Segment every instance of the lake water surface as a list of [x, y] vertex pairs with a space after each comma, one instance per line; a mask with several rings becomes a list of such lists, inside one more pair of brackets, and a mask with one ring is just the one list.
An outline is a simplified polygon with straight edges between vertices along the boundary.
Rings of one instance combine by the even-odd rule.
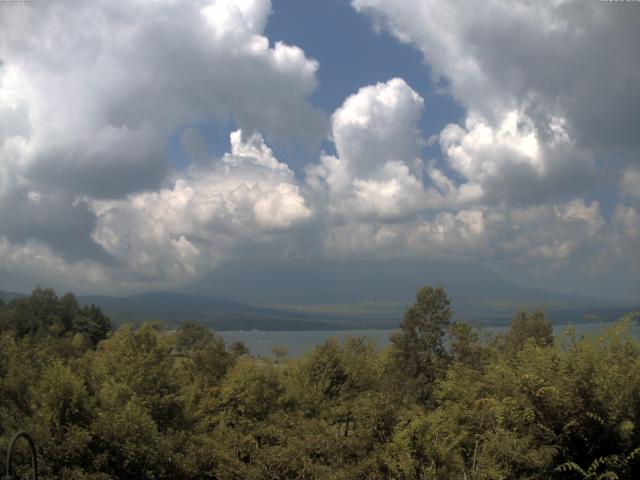
[[[273, 356], [273, 347], [286, 347], [290, 356], [297, 356], [307, 352], [314, 347], [325, 342], [329, 338], [334, 337], [341, 341], [349, 337], [365, 336], [373, 340], [380, 349], [388, 345], [390, 335], [397, 330], [328, 330], [324, 331], [222, 331], [217, 333], [223, 337], [225, 342], [242, 341], [254, 355], [265, 356]], [[578, 335], [598, 335], [612, 323], [596, 323], [589, 324], [573, 325]], [[483, 327], [480, 331], [492, 335], [504, 332], [507, 327]], [[566, 324], [554, 325], [554, 333], [556, 337], [562, 334], [570, 325]], [[630, 330], [630, 335], [640, 339], [640, 325], [634, 323]]]

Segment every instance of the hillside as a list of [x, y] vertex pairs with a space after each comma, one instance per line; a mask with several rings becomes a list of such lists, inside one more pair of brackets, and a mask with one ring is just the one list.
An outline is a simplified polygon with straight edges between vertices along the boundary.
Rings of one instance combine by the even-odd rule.
[[3, 302], [7, 302], [12, 300], [21, 298], [25, 296], [24, 294], [15, 292], [12, 292], [0, 290], [0, 298]]
[[[175, 327], [188, 320], [204, 324], [216, 330], [248, 330], [252, 329], [269, 330], [304, 330], [354, 328], [353, 320], [339, 317], [330, 318], [326, 316], [257, 307], [214, 298], [171, 292], [153, 292], [134, 296], [116, 297], [91, 295], [77, 297], [81, 304], [95, 304], [108, 314], [116, 323], [131, 323], [138, 324], [148, 320], [159, 320], [169, 327]], [[367, 322], [360, 328], [373, 328], [381, 326], [380, 322]]]
[[476, 321], [504, 320], [512, 317], [515, 311], [541, 308], [553, 313], [552, 320], [558, 322], [568, 318], [575, 322], [577, 311], [583, 316], [597, 311], [606, 316], [609, 310], [628, 311], [637, 305], [575, 295], [567, 295], [541, 289], [527, 288], [510, 281], [489, 269], [475, 264], [428, 260], [395, 259], [371, 261], [328, 261], [285, 263], [277, 262], [234, 262], [223, 265], [209, 274], [206, 279], [191, 287], [192, 291], [254, 305], [264, 306], [301, 313], [358, 318], [399, 319], [410, 302], [412, 293], [424, 285], [443, 285], [450, 296], [458, 318]]
[[[328, 261], [285, 263], [251, 261], [227, 263], [210, 273], [206, 279], [179, 292], [157, 292], [126, 296], [87, 295], [78, 297], [81, 304], [96, 304], [117, 323], [140, 323], [150, 319], [160, 321], [172, 329], [186, 320], [196, 321], [217, 330], [310, 330], [396, 328], [411, 300], [412, 292], [424, 285], [443, 285], [450, 296], [457, 319], [482, 324], [502, 325], [507, 323], [518, 310], [544, 309], [553, 323], [578, 323], [586, 321], [613, 321], [628, 312], [638, 310], [640, 303], [636, 305], [523, 287], [482, 266], [456, 262], [397, 260], [370, 261]], [[0, 291], [0, 298], [6, 301], [21, 297], [20, 293]]]

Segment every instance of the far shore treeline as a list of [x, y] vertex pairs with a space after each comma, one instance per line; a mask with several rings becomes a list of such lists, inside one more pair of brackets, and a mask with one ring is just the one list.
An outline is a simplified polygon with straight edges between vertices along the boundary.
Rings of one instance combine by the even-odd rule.
[[[0, 303], [0, 458], [5, 458], [10, 439], [18, 429], [30, 432], [38, 445], [41, 479], [97, 480], [116, 479], [368, 479], [422, 480], [427, 479], [640, 479], [640, 343], [626, 332], [638, 314], [628, 314], [596, 338], [577, 336], [574, 331], [555, 338], [549, 320], [539, 311], [517, 313], [505, 334], [485, 338], [469, 324], [451, 322], [450, 300], [442, 288], [425, 287], [420, 290], [386, 349], [380, 351], [366, 338], [354, 337], [340, 343], [333, 338], [299, 358], [289, 358], [282, 348], [272, 358], [254, 358], [242, 343], [227, 345], [220, 336], [195, 323], [186, 322], [176, 331], [167, 331], [154, 322], [114, 329], [111, 320], [96, 306], [81, 306], [71, 292], [59, 297], [51, 290], [38, 288], [29, 296]], [[27, 452], [20, 450], [15, 463], [28, 466]]]

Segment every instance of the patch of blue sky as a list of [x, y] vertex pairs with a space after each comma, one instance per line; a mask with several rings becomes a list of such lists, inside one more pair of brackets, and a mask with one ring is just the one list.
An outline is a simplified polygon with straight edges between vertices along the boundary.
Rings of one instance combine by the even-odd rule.
[[166, 152], [172, 167], [177, 170], [183, 169], [190, 165], [192, 162], [181, 141], [182, 134], [190, 127], [196, 128], [202, 136], [206, 143], [208, 156], [211, 158], [221, 158], [225, 153], [230, 151], [230, 147], [229, 134], [238, 127], [232, 119], [223, 120], [212, 118], [209, 121], [197, 124], [185, 125], [175, 131], [170, 137], [167, 143]]
[[[319, 85], [310, 98], [311, 104], [329, 115], [361, 87], [387, 81], [395, 77], [401, 77], [425, 99], [425, 106], [419, 126], [425, 141], [431, 136], [439, 133], [447, 123], [460, 123], [464, 115], [464, 109], [451, 97], [443, 92], [443, 84], [437, 85], [419, 51], [409, 45], [403, 44], [387, 33], [375, 31], [369, 18], [356, 12], [347, 0], [272, 0], [272, 13], [267, 24], [265, 34], [272, 43], [279, 41], [302, 48], [307, 57], [316, 59], [319, 63], [318, 77]], [[281, 141], [269, 142], [278, 159], [286, 163], [301, 177], [304, 166], [317, 161], [321, 151], [330, 154], [336, 153], [334, 147], [328, 138], [314, 150], [296, 141], [285, 142]], [[218, 157], [229, 150], [229, 133], [237, 127], [232, 120], [222, 121], [213, 119], [197, 126], [205, 138], [211, 157]], [[191, 162], [180, 141], [182, 128], [172, 136], [168, 143], [167, 152], [172, 166], [177, 169], [183, 168]], [[442, 168], [449, 170], [441, 163], [441, 152], [437, 142], [431, 145], [425, 144], [423, 154], [424, 160], [436, 159]]]
[[[419, 126], [425, 139], [438, 133], [446, 123], [457, 122], [462, 118], [464, 110], [452, 97], [439, 92], [428, 67], [423, 61], [420, 52], [410, 46], [401, 43], [387, 33], [374, 31], [369, 18], [356, 12], [346, 0], [272, 0], [273, 11], [266, 28], [266, 33], [272, 42], [279, 41], [298, 46], [304, 50], [307, 56], [318, 60], [320, 65], [318, 73], [319, 86], [310, 99], [313, 105], [330, 114], [341, 105], [348, 96], [357, 92], [359, 88], [398, 77], [402, 78], [425, 99], [425, 108]], [[424, 149], [427, 158], [439, 156], [439, 146], [435, 145]], [[333, 153], [333, 145], [327, 142], [322, 147], [328, 153]]]

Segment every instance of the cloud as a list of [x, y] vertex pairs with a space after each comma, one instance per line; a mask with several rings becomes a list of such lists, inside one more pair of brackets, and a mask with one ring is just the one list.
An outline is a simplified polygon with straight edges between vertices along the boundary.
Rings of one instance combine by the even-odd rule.
[[201, 276], [212, 269], [240, 243], [247, 241], [259, 241], [270, 234], [283, 232], [311, 218], [312, 212], [301, 192], [293, 173], [286, 165], [278, 161], [259, 135], [255, 133], [244, 141], [240, 130], [231, 133], [231, 152], [216, 161], [195, 165], [174, 178], [172, 186], [157, 191], [130, 195], [126, 200], [86, 200], [97, 218], [97, 225], [92, 235], [95, 242], [121, 262], [121, 269], [126, 269], [133, 278], [164, 282], [174, 285]]
[[619, 204], [614, 211], [612, 222], [614, 229], [612, 237], [612, 248], [615, 258], [619, 259], [630, 267], [637, 278], [640, 278], [640, 256], [637, 255], [640, 250], [640, 213], [636, 207]]
[[92, 261], [69, 262], [63, 258], [42, 242], [33, 240], [17, 243], [12, 242], [0, 235], [0, 285], [2, 289], [13, 290], [21, 289], [28, 290], [38, 284], [43, 285], [50, 285], [54, 279], [57, 288], [77, 289], [78, 285], [88, 289], [94, 288], [98, 289], [111, 288], [113, 279], [108, 278], [103, 265]]
[[66, 261], [73, 262], [88, 258], [92, 258], [107, 263], [113, 261], [101, 247], [91, 240], [91, 234], [95, 226], [95, 216], [80, 202], [76, 202], [73, 196], [57, 191], [38, 191], [19, 188], [2, 197], [0, 205], [0, 236], [13, 243], [18, 244], [31, 241], [41, 242], [60, 254]]
[[71, 192], [99, 197], [114, 197], [159, 186], [166, 173], [165, 144], [178, 127], [217, 118], [233, 118], [240, 127], [250, 130], [258, 129], [270, 135], [314, 142], [324, 135], [324, 116], [309, 105], [306, 98], [316, 87], [317, 62], [306, 57], [301, 49], [281, 43], [273, 44], [262, 34], [271, 8], [269, 0], [234, 1], [222, 0], [179, 2], [172, 0], [143, 1], [103, 0], [86, 3], [58, 0], [13, 9], [0, 15], [0, 59], [0, 125], [11, 124], [12, 128], [2, 130], [0, 155], [7, 156], [2, 145], [15, 136], [22, 140], [16, 160], [23, 175], [34, 182], [55, 184]]
[[636, 199], [640, 199], [640, 165], [635, 166], [631, 166], [625, 169], [622, 175], [620, 185], [622, 193], [627, 196]]
[[[414, 257], [479, 262], [498, 268], [516, 270], [524, 275], [546, 276], [564, 273], [584, 277], [609, 274], [612, 266], [610, 258], [619, 258], [623, 248], [627, 255], [631, 254], [630, 245], [634, 242], [633, 229], [617, 227], [611, 227], [625, 222], [635, 225], [636, 211], [620, 210], [619, 219], [610, 224], [603, 215], [597, 201], [588, 202], [581, 198], [575, 198], [570, 201], [546, 205], [513, 208], [502, 205], [472, 207], [419, 216], [413, 220], [399, 223], [353, 222], [329, 226], [324, 246], [331, 255], [344, 257], [366, 255], [385, 258], [413, 256]], [[617, 245], [618, 253], [613, 252], [613, 245]]]
[[[517, 206], [498, 199], [504, 196], [498, 188], [505, 159], [492, 154], [501, 150], [517, 156], [530, 182], [536, 182], [550, 167], [541, 160], [540, 150], [546, 148], [515, 114], [496, 130], [481, 122], [468, 122], [465, 128], [448, 126], [439, 138], [452, 166], [465, 181], [458, 184], [432, 162], [425, 163], [420, 157], [421, 138], [417, 126], [424, 102], [402, 79], [394, 79], [364, 88], [348, 98], [332, 117], [332, 137], [336, 146], [336, 156], [323, 155], [319, 162], [308, 166], [305, 181], [299, 181], [287, 165], [279, 161], [258, 132], [248, 136], [237, 130], [230, 135], [231, 151], [218, 159], [206, 159], [202, 150], [197, 161], [182, 172], [174, 173], [161, 189], [131, 194], [121, 199], [102, 199], [85, 195], [74, 200], [74, 206], [86, 216], [85, 222], [61, 224], [61, 230], [76, 228], [80, 240], [88, 235], [104, 259], [87, 263], [93, 282], [133, 289], [177, 286], [201, 277], [227, 259], [253, 248], [278, 254], [284, 247], [304, 256], [318, 247], [325, 256], [420, 257], [460, 259], [519, 266], [531, 273], [542, 274], [570, 269], [599, 274], [611, 267], [605, 260], [607, 252], [628, 250], [635, 240], [624, 232], [633, 230], [635, 210], [616, 211], [611, 234], [598, 202], [575, 197], [569, 201]], [[73, 259], [58, 256], [36, 241], [41, 235], [22, 235], [30, 248], [44, 248], [49, 266], [65, 263], [67, 272], [75, 272]], [[4, 254], [13, 258], [22, 251], [17, 224], [7, 229]], [[46, 203], [44, 218], [55, 205], [41, 191], [21, 189], [22, 198], [36, 206]], [[183, 142], [200, 143], [197, 133], [183, 135]], [[42, 228], [49, 236], [46, 244], [55, 245], [54, 230]], [[501, 195], [493, 197], [484, 190], [491, 186]], [[557, 142], [566, 142], [560, 132]]]
[[427, 205], [428, 197], [423, 185], [424, 164], [420, 156], [423, 143], [417, 124], [420, 118], [424, 103], [423, 99], [400, 78], [394, 78], [387, 82], [361, 88], [357, 93], [348, 97], [332, 116], [332, 137], [336, 150], [336, 156], [324, 155], [319, 164], [314, 164], [307, 168], [308, 184], [316, 190], [322, 190], [327, 194], [328, 208], [330, 215], [347, 218], [365, 218], [389, 221], [398, 221], [411, 216]]
[[196, 127], [189, 127], [181, 134], [180, 139], [182, 145], [192, 162], [200, 163], [206, 161], [208, 157], [208, 148], [205, 140]]
[[[633, 117], [634, 106], [640, 102], [640, 93], [629, 90], [640, 74], [640, 65], [628, 60], [633, 57], [633, 46], [640, 37], [636, 27], [640, 12], [631, 5], [618, 6], [575, 0], [561, 0], [540, 4], [521, 0], [515, 1], [491, 0], [483, 4], [483, 15], [479, 17], [470, 0], [455, 2], [400, 0], [352, 0], [356, 10], [370, 14], [381, 28], [386, 28], [400, 40], [413, 45], [420, 50], [436, 75], [445, 79], [451, 92], [465, 107], [486, 117], [525, 107], [566, 118], [584, 140], [587, 135], [597, 133], [592, 142], [634, 145], [638, 144], [637, 136], [631, 135], [631, 126], [625, 123]], [[613, 111], [617, 113], [613, 119], [609, 113]]]
[[483, 4], [483, 14], [479, 17], [473, 1], [445, 2], [433, 0], [352, 0], [355, 10], [368, 14], [378, 28], [387, 29], [401, 41], [414, 46], [421, 51], [438, 84], [460, 102], [467, 112], [464, 126], [447, 126], [440, 137], [450, 164], [473, 185], [479, 185], [488, 196], [501, 201], [532, 204], [545, 202], [551, 196], [585, 194], [598, 179], [598, 169], [593, 157], [622, 156], [626, 162], [638, 162], [639, 137], [633, 133], [635, 111], [640, 103], [640, 92], [633, 87], [640, 79], [640, 64], [633, 62], [633, 46], [640, 41], [640, 32], [636, 27], [640, 17], [640, 11], [632, 6], [570, 0], [541, 3], [524, 1], [492, 0]]
[[[638, 9], [568, 0], [539, 4], [490, 0], [480, 17], [470, 1], [353, 0], [353, 5], [402, 41], [420, 49], [441, 90], [450, 94], [466, 109], [462, 123], [446, 125], [426, 143], [419, 126], [422, 115], [430, 116], [429, 103], [400, 77], [363, 87], [346, 98], [329, 120], [307, 101], [317, 86], [318, 64], [297, 47], [271, 42], [264, 34], [272, 4], [267, 0], [132, 0], [98, 0], [88, 3], [54, 0], [5, 11], [0, 16], [0, 263], [4, 277], [105, 291], [169, 288], [196, 281], [225, 260], [247, 254], [311, 256], [430, 257], [471, 260], [534, 275], [614, 275], [618, 264], [638, 270], [638, 137], [633, 128], [639, 97], [640, 66], [628, 60], [638, 39]], [[322, 154], [298, 176], [267, 146], [283, 140], [317, 145], [326, 134], [336, 151]], [[207, 140], [195, 126], [214, 120], [237, 124], [228, 154], [212, 159]], [[619, 167], [619, 198], [600, 198], [593, 191], [608, 169]], [[178, 140], [192, 163], [180, 170], [172, 169], [165, 158], [168, 144]], [[440, 146], [442, 158], [424, 158], [426, 144]]]
[[570, 141], [561, 121], [553, 125], [553, 136], [543, 140], [529, 118], [513, 110], [506, 115], [496, 127], [473, 114], [468, 115], [464, 128], [454, 124], [447, 125], [440, 134], [441, 147], [450, 166], [461, 175], [469, 186], [475, 186], [482, 191], [485, 200], [491, 202], [503, 202], [511, 204], [528, 204], [545, 203], [561, 195], [581, 193], [594, 182], [596, 170], [593, 156], [587, 151], [579, 149]]
[[[198, 0], [191, 2], [168, 0], [143, 1], [101, 0], [80, 3], [69, 0], [51, 0], [4, 10], [0, 13], [0, 234], [13, 245], [29, 240], [46, 246], [58, 257], [73, 262], [82, 260], [113, 261], [102, 246], [92, 239], [92, 233], [99, 221], [87, 202], [77, 198], [118, 201], [130, 195], [163, 190], [171, 174], [165, 152], [170, 138], [186, 126], [218, 119], [231, 120], [247, 131], [259, 130], [274, 139], [314, 144], [325, 135], [325, 115], [311, 106], [306, 98], [316, 89], [318, 62], [308, 58], [300, 48], [280, 43], [272, 44], [263, 33], [271, 10], [270, 0]], [[250, 204], [256, 200], [256, 222], [268, 223], [273, 212], [275, 224], [286, 224], [290, 217], [277, 202], [279, 197], [295, 196], [295, 192], [278, 187], [273, 191], [237, 191]], [[205, 163], [208, 151], [191, 129], [187, 129], [182, 138], [194, 162]], [[41, 198], [38, 205], [28, 199]]]

